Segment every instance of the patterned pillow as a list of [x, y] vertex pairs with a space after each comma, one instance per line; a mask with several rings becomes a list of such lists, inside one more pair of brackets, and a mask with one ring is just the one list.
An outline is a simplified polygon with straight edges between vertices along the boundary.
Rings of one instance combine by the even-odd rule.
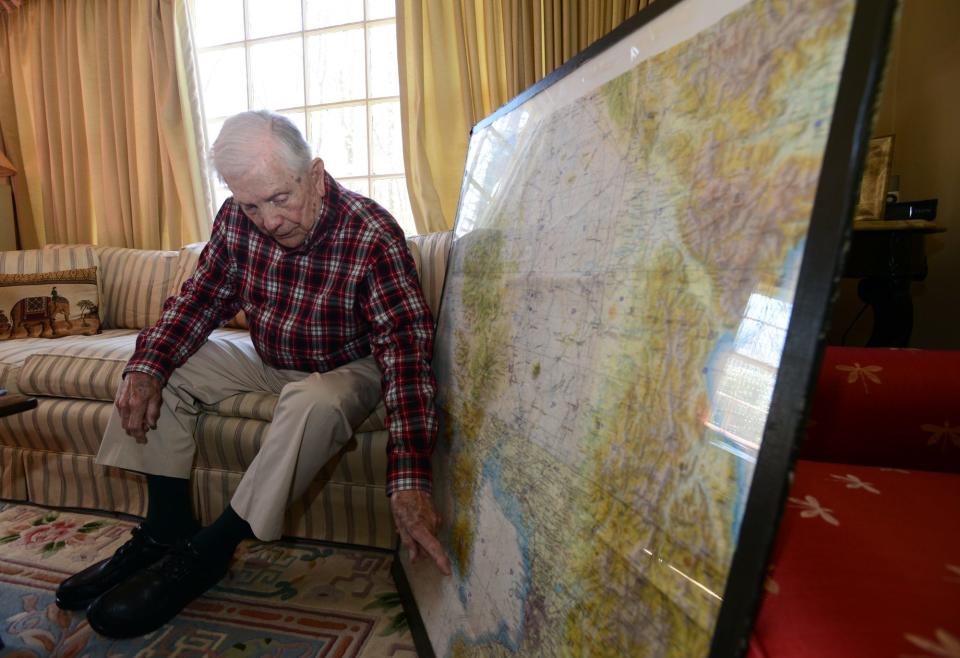
[[92, 335], [100, 332], [99, 301], [97, 282], [97, 267], [84, 268], [31, 274], [0, 274], [0, 340], [36, 337], [54, 338], [72, 335]]

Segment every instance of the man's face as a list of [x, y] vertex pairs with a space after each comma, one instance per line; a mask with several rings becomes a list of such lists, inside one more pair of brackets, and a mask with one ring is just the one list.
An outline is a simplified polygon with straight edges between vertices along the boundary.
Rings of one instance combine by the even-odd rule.
[[269, 148], [261, 165], [240, 176], [224, 179], [244, 214], [253, 222], [260, 232], [272, 238], [284, 247], [293, 248], [302, 244], [316, 221], [321, 198], [325, 194], [323, 161], [318, 158], [312, 161], [307, 172], [299, 175], [290, 171], [285, 163]]

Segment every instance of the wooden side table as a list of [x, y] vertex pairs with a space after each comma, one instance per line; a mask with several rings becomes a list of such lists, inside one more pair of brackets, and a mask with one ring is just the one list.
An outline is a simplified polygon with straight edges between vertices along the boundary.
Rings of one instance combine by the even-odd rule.
[[913, 306], [910, 288], [913, 281], [920, 281], [926, 278], [927, 268], [924, 239], [927, 234], [942, 232], [947, 228], [925, 220], [879, 220], [875, 221], [854, 221], [853, 236], [844, 276], [859, 278], [858, 295], [862, 301], [872, 307], [874, 314], [874, 324], [867, 346], [904, 347], [908, 346], [913, 324]]

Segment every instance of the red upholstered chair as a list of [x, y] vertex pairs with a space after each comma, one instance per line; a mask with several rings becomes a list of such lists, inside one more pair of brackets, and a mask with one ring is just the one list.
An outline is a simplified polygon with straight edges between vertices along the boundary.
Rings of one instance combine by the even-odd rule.
[[836, 657], [960, 657], [960, 352], [865, 348], [827, 348], [812, 405], [810, 421], [771, 561], [766, 589], [748, 654], [751, 658]]

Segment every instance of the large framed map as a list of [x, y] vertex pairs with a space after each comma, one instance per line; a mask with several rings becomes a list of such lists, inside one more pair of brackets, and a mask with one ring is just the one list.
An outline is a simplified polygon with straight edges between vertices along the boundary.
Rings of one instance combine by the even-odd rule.
[[787, 485], [793, 447], [800, 431], [834, 284], [839, 273], [893, 10], [887, 0], [690, 0], [656, 3], [570, 64], [473, 128], [438, 325], [435, 357], [441, 430], [435, 457], [435, 496], [445, 523], [440, 535], [454, 564], [454, 576], [443, 579], [429, 563], [402, 564], [433, 652], [440, 656], [729, 656], [744, 650]]

